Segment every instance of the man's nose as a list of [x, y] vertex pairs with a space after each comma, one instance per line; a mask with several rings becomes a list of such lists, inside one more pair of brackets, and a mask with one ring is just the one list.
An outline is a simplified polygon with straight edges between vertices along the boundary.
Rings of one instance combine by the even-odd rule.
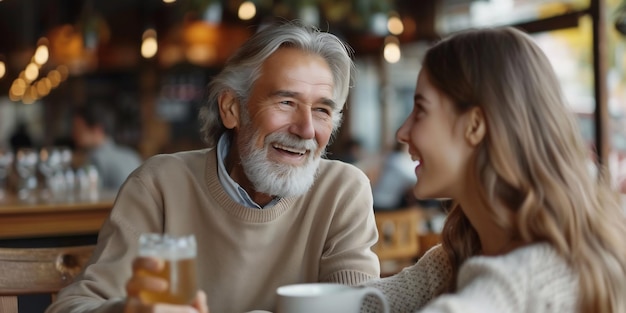
[[294, 118], [290, 128], [290, 133], [294, 134], [303, 139], [313, 139], [315, 135], [315, 131], [313, 123], [313, 117], [310, 108], [307, 107], [296, 110]]

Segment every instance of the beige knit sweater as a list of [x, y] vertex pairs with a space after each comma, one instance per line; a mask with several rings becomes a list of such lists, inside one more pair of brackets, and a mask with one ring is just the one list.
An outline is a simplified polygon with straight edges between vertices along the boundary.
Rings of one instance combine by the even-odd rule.
[[255, 309], [274, 310], [276, 288], [285, 284], [308, 282], [335, 282], [356, 285], [379, 276], [379, 262], [371, 247], [378, 241], [372, 206], [372, 199], [369, 182], [364, 174], [354, 166], [335, 161], [322, 160], [316, 181], [310, 192], [302, 196], [282, 199], [273, 207], [261, 210], [244, 207], [230, 198], [219, 183], [215, 150], [200, 150], [153, 157], [132, 174], [121, 188], [110, 216], [101, 229], [95, 254], [85, 272], [72, 284], [61, 292], [57, 301], [48, 309], [48, 313], [69, 312], [120, 312], [125, 295], [125, 285], [131, 274], [131, 263], [136, 254], [139, 234], [146, 232], [165, 232], [173, 234], [195, 234], [198, 244], [198, 283], [208, 296], [208, 303], [212, 313], [239, 313]]
[[[395, 276], [371, 281], [366, 284], [378, 288], [385, 294], [390, 306], [390, 312], [400, 313], [421, 312], [425, 313], [446, 312], [471, 313], [475, 312], [488, 313], [559, 313], [578, 312], [577, 307], [578, 284], [576, 276], [564, 259], [560, 257], [550, 245], [542, 243], [522, 247], [502, 256], [493, 257], [479, 256], [468, 259], [460, 268], [456, 293], [435, 297], [435, 294], [451, 276], [452, 270], [443, 249], [439, 245], [433, 248], [413, 266], [406, 268]], [[376, 302], [367, 302], [363, 312], [380, 312]]]

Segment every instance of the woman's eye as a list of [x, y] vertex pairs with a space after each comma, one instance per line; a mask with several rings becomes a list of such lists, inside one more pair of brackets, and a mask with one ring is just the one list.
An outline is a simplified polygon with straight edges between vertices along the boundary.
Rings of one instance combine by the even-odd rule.
[[414, 110], [414, 116], [417, 118], [421, 118], [426, 113], [422, 107], [420, 106], [416, 106]]

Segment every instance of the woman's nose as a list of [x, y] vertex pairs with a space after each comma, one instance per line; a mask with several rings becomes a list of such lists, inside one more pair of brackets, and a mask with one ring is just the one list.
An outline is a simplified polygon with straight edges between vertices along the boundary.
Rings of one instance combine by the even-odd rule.
[[396, 138], [399, 142], [408, 144], [409, 139], [410, 139], [408, 135], [408, 130], [407, 121], [405, 121], [396, 132]]

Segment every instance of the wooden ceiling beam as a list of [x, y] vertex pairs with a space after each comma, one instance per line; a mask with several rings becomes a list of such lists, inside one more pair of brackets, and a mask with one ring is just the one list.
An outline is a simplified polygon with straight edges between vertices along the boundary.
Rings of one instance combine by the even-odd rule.
[[589, 14], [589, 9], [584, 9], [586, 10], [574, 11], [555, 16], [521, 23], [510, 25], [523, 30], [529, 33], [534, 33], [558, 30], [560, 29], [573, 28], [578, 27], [579, 19], [583, 16]]

